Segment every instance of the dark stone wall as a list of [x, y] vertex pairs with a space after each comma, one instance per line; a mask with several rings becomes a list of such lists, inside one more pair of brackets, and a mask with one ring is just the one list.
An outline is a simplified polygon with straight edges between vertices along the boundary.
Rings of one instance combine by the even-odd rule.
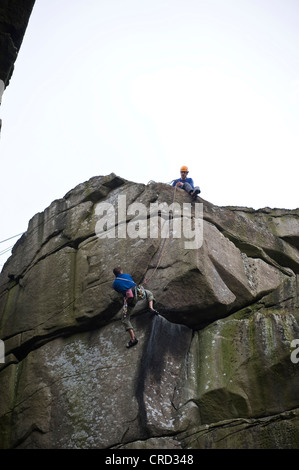
[[15, 62], [22, 43], [23, 39], [28, 23], [35, 1], [36, 0], [1, 0], [0, 5], [0, 80], [4, 81], [5, 87], [8, 85], [13, 72]]

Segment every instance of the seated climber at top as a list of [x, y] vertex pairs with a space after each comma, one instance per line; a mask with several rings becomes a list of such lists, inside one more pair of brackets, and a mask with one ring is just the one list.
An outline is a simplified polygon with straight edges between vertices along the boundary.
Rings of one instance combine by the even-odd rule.
[[172, 186], [176, 186], [181, 188], [188, 192], [192, 197], [192, 199], [196, 200], [198, 194], [201, 192], [199, 187], [198, 186], [194, 187], [194, 183], [192, 178], [187, 178], [189, 171], [187, 166], [182, 166], [180, 170], [181, 176], [181, 177], [177, 179], [172, 182]]

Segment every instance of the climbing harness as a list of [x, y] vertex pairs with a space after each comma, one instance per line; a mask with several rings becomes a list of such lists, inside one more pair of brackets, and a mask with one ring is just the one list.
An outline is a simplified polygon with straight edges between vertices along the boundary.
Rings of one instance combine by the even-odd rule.
[[[124, 296], [123, 315], [124, 319], [127, 315], [128, 305], [127, 300], [135, 297], [136, 301], [142, 300], [146, 298], [146, 292], [144, 288], [140, 283], [140, 285], [136, 285], [134, 281], [129, 280], [131, 279], [126, 279], [126, 281], [135, 284], [132, 288], [128, 289], [127, 288], [126, 295]], [[116, 277], [116, 279], [120, 279], [121, 280], [123, 278]]]
[[136, 285], [134, 289], [135, 293], [135, 296], [137, 300], [142, 300], [146, 297], [146, 293], [144, 287], [141, 285]]

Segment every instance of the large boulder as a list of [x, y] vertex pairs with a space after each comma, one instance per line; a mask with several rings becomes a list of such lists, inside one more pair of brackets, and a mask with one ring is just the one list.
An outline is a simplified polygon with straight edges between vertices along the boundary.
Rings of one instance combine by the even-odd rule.
[[[218, 207], [200, 198], [194, 204], [184, 191], [162, 183], [137, 184], [112, 174], [93, 178], [78, 186], [31, 219], [27, 231], [17, 243], [0, 276], [0, 337], [4, 342], [6, 357], [1, 369], [0, 448], [13, 448], [297, 448], [299, 440], [299, 369], [294, 342], [298, 337], [299, 210], [263, 209], [256, 211], [246, 208]], [[154, 294], [159, 317], [148, 311], [146, 302], [139, 302], [131, 319], [140, 343], [129, 351], [125, 346], [128, 336], [121, 322], [122, 299], [111, 287], [114, 276], [111, 270], [118, 264]], [[196, 229], [200, 235], [194, 244]], [[185, 231], [184, 222], [192, 231]]]

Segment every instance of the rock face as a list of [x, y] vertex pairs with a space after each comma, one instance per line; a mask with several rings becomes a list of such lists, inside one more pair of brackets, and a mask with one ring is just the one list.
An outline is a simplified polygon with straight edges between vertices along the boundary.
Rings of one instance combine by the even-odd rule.
[[[5, 89], [8, 85], [14, 69], [14, 65], [18, 55], [29, 20], [35, 1], [36, 0], [1, 0], [0, 9], [0, 103], [1, 105], [2, 96]], [[0, 118], [0, 130], [1, 132], [2, 121]]]
[[12, 75], [14, 66], [28, 23], [35, 1], [36, 0], [1, 0], [0, 11], [0, 80], [7, 86]]
[[[30, 220], [27, 231], [17, 243], [0, 276], [0, 337], [4, 342], [6, 356], [0, 372], [0, 448], [148, 448], [152, 449], [251, 448], [299, 448], [299, 340], [298, 276], [299, 268], [299, 210], [263, 209], [256, 211], [247, 208], [217, 207], [202, 199], [192, 205], [186, 192], [161, 183], [137, 184], [112, 174], [93, 178], [77, 187]], [[138, 302], [132, 320], [139, 343], [135, 348], [126, 349], [125, 345], [129, 337], [121, 323], [122, 299], [111, 287], [114, 277], [111, 269], [119, 264], [139, 282], [146, 277], [146, 288], [154, 293], [159, 317], [148, 311], [146, 302]], [[199, 219], [196, 206], [204, 212], [197, 229], [203, 234], [200, 246], [191, 248], [182, 221], [194, 228]], [[170, 238], [163, 238], [162, 228], [170, 227]], [[173, 201], [173, 210], [169, 220], [167, 210]], [[154, 210], [158, 205], [159, 211], [154, 219]]]

